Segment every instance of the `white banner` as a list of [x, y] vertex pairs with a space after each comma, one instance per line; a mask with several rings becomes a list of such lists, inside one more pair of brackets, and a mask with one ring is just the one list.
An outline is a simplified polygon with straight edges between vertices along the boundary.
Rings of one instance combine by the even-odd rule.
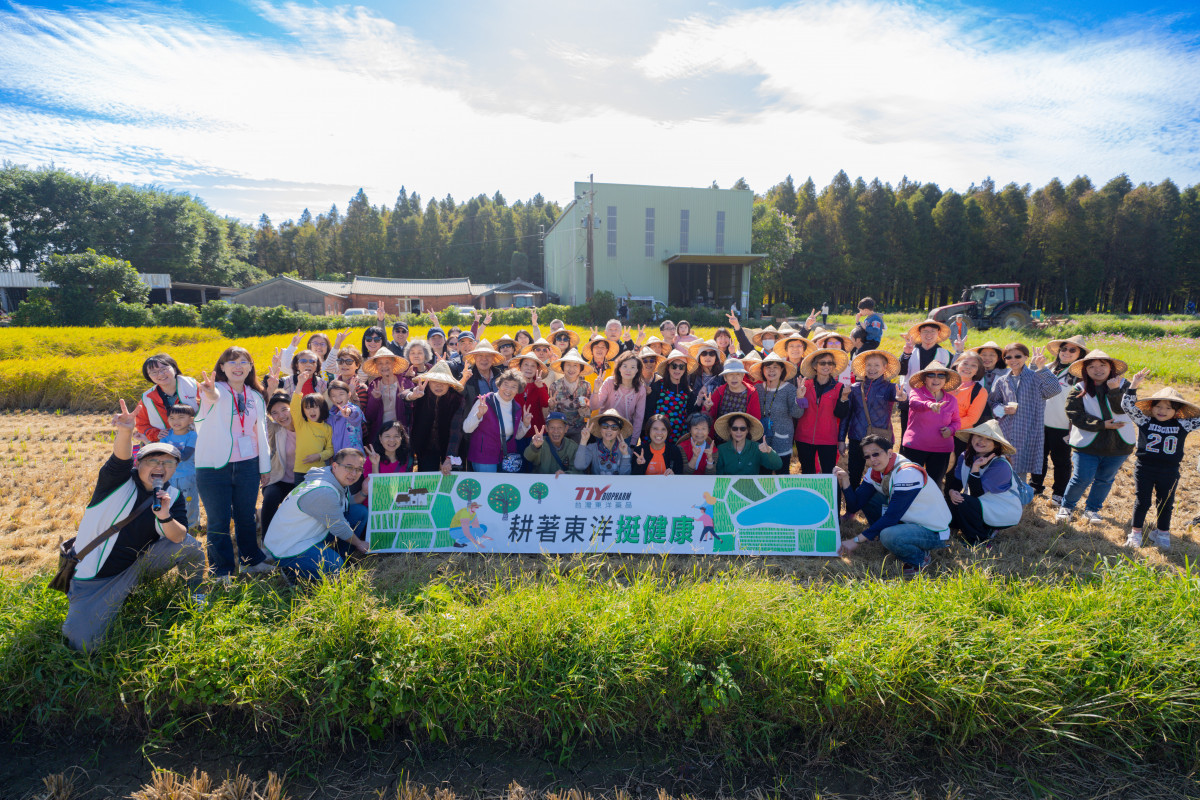
[[534, 553], [590, 552], [833, 556], [840, 538], [836, 484], [832, 475], [784, 476], [671, 476], [667, 477], [469, 473], [407, 473], [370, 475], [368, 541], [374, 552], [448, 551]]

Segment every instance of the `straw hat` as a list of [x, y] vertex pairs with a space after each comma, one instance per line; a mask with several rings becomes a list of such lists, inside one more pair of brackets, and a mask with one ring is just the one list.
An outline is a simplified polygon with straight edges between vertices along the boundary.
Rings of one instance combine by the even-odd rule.
[[762, 347], [762, 339], [769, 334], [773, 339], [778, 338], [778, 331], [773, 325], [769, 325], [764, 328], [754, 333], [750, 338], [755, 347]]
[[612, 408], [606, 410], [592, 416], [589, 425], [589, 431], [592, 438], [597, 439], [601, 437], [600, 423], [606, 419], [614, 419], [619, 421], [622, 426], [620, 433], [620, 438], [627, 438], [631, 436], [633, 432], [633, 425], [618, 412]]
[[1003, 360], [1003, 347], [993, 341], [989, 340], [989, 341], [981, 345], [972, 348], [968, 348], [965, 352], [979, 354], [983, 350], [987, 349], [994, 350], [997, 354], [998, 363]]
[[513, 337], [506, 333], [499, 337], [493, 344], [494, 348], [498, 351], [501, 346], [507, 345], [514, 348], [514, 352], [519, 348], [517, 342]]
[[843, 350], [848, 352], [853, 346], [853, 342], [848, 335], [829, 330], [825, 330], [813, 337], [812, 341], [819, 347], [828, 347], [824, 343], [831, 339], [836, 339], [841, 342]]
[[534, 348], [542, 346], [548, 347], [551, 351], [555, 359], [562, 356], [562, 349], [554, 345], [543, 337], [538, 339], [520, 350], [520, 355], [527, 355], [534, 352]]
[[876, 349], [861, 352], [852, 360], [851, 365], [854, 375], [860, 380], [866, 377], [865, 363], [868, 357], [876, 356], [884, 358], [886, 362], [882, 378], [890, 381], [900, 373], [900, 366], [898, 358], [889, 352]]
[[948, 393], [954, 391], [961, 385], [962, 379], [957, 373], [939, 362], [935, 362], [928, 367], [912, 375], [908, 381], [911, 388], [922, 388], [925, 384], [925, 378], [932, 374], [940, 374], [945, 376], [946, 382], [943, 391]]
[[594, 360], [592, 350], [595, 343], [604, 342], [608, 345], [608, 350], [605, 355], [605, 362], [615, 360], [619, 347], [612, 343], [602, 334], [597, 333], [591, 337], [591, 339], [580, 348], [580, 353], [584, 359], [591, 363]]
[[407, 371], [411, 364], [405, 359], [389, 350], [385, 347], [381, 347], [374, 356], [369, 357], [363, 361], [362, 368], [363, 372], [372, 378], [379, 377], [381, 373], [379, 369], [378, 360], [385, 358], [391, 358], [397, 360], [398, 367], [392, 373], [398, 375]]
[[806, 354], [816, 347], [812, 341], [806, 338], [801, 336], [797, 333], [793, 333], [785, 338], [779, 338], [772, 351], [787, 359], [787, 344], [793, 341], [801, 341], [804, 345], [804, 353]]
[[448, 364], [445, 360], [440, 360], [424, 373], [414, 376], [413, 381], [429, 381], [445, 383], [460, 393], [464, 390], [463, 384], [455, 378]]
[[1123, 375], [1128, 370], [1128, 364], [1121, 360], [1107, 355], [1104, 351], [1098, 350], [1094, 350], [1071, 364], [1069, 370], [1070, 374], [1077, 378], [1083, 379], [1083, 371], [1087, 362], [1102, 360], [1109, 361], [1113, 367], [1113, 373], [1110, 377]]
[[1090, 348], [1086, 345], [1083, 335], [1076, 335], [1066, 339], [1057, 339], [1049, 341], [1045, 347], [1051, 358], [1057, 358], [1060, 349], [1063, 344], [1071, 344], [1077, 346], [1081, 351], [1080, 357], [1084, 356], [1088, 353]]
[[1176, 390], [1170, 387], [1165, 387], [1154, 394], [1146, 398], [1136, 401], [1135, 405], [1146, 415], [1150, 415], [1152, 406], [1158, 401], [1166, 400], [1176, 405], [1177, 410], [1176, 417], [1180, 419], [1190, 419], [1200, 416], [1200, 406], [1188, 401]]
[[590, 364], [582, 358], [577, 350], [572, 348], [562, 357], [550, 363], [550, 368], [558, 373], [563, 373], [563, 363], [574, 363], [582, 366], [581, 376], [591, 375], [594, 371]]
[[506, 360], [502, 354], [495, 350], [487, 339], [483, 339], [468, 353], [463, 357], [463, 361], [474, 368], [478, 355], [490, 355], [494, 356], [497, 366], [503, 366]]
[[644, 363], [644, 359], [654, 358], [654, 369], [657, 370], [657, 368], [666, 358], [649, 346], [643, 346], [638, 355], [638, 359]]
[[[577, 348], [581, 338], [579, 333], [573, 330], [565, 328], [561, 328], [551, 333], [550, 340], [552, 342], [561, 334], [565, 334], [569, 336], [569, 344], [567, 349]], [[556, 344], [551, 346], [559, 347]]]
[[764, 430], [762, 423], [747, 412], [737, 411], [728, 413], [718, 418], [713, 425], [713, 429], [720, 438], [729, 441], [731, 437], [730, 427], [733, 419], [741, 417], [749, 422], [748, 440], [761, 440]]
[[793, 380], [797, 373], [797, 367], [789, 361], [772, 352], [764, 359], [759, 360], [747, 367], [749, 373], [755, 382], [760, 382], [764, 381], [763, 370], [767, 364], [778, 364], [783, 367], [783, 371], [781, 381], [785, 382]]
[[816, 369], [813, 362], [820, 356], [829, 355], [833, 357], [835, 362], [832, 374], [837, 375], [844, 371], [849, 364], [850, 359], [845, 351], [829, 348], [818, 348], [807, 354], [799, 366], [799, 372], [806, 378], [814, 378], [816, 374]]
[[997, 421], [992, 419], [971, 428], [960, 430], [955, 433], [955, 437], [961, 441], [969, 444], [972, 436], [977, 435], [995, 442], [1001, 445], [1000, 455], [1006, 456], [1015, 454], [1017, 450], [1005, 437]]
[[777, 338], [781, 339], [793, 335], [800, 335], [800, 330], [793, 327], [789, 321], [784, 321], [777, 330]]
[[529, 361], [535, 363], [538, 368], [538, 375], [544, 376], [548, 371], [548, 366], [535, 354], [531, 352], [527, 353], [522, 352], [509, 360], [506, 366], [519, 370], [521, 361]]
[[669, 365], [674, 362], [683, 361], [685, 366], [685, 372], [690, 373], [697, 365], [697, 360], [691, 356], [675, 349], [656, 366], [656, 372], [661, 376], [665, 377], [669, 369]]
[[725, 361], [720, 350], [714, 340], [706, 340], [693, 342], [687, 345], [688, 351], [692, 357], [698, 361], [701, 351], [711, 350], [715, 352], [717, 356], [717, 363], [721, 364]]
[[945, 341], [951, 337], [951, 331], [949, 326], [944, 323], [931, 319], [927, 319], [918, 323], [910, 328], [907, 335], [910, 341], [917, 342], [920, 340], [920, 330], [922, 327], [933, 326], [937, 328], [939, 332], [937, 342], [939, 343]]
[[645, 346], [650, 348], [660, 355], [665, 357], [669, 354], [665, 352], [673, 349], [659, 337], [651, 335], [645, 342]]
[[761, 354], [757, 350], [753, 350], [749, 353], [745, 354], [742, 358], [743, 364], [746, 365], [748, 370], [751, 363], [758, 363], [764, 360]]

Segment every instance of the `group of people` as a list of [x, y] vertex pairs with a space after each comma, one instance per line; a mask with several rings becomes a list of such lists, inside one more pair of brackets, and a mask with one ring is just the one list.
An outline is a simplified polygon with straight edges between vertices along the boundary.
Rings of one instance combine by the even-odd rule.
[[[840, 546], [846, 556], [864, 541], [877, 539], [903, 563], [906, 576], [922, 571], [955, 530], [968, 544], [988, 546], [998, 531], [1016, 525], [1030, 497], [1046, 490], [1049, 463], [1058, 520], [1069, 520], [1083, 500], [1083, 519], [1096, 523], [1119, 468], [1136, 449], [1137, 502], [1127, 545], [1141, 546], [1144, 535], [1166, 550], [1185, 435], [1200, 423], [1200, 408], [1169, 388], [1141, 400], [1136, 394], [1148, 371], [1127, 378], [1127, 364], [1075, 338], [1052, 341], [1036, 355], [1022, 343], [966, 348], [945, 323], [929, 319], [911, 327], [899, 354], [879, 349], [886, 325], [871, 298], [863, 298], [851, 333], [823, 329], [814, 312], [804, 323], [746, 331], [735, 314], [707, 340], [694, 335], [686, 319], [632, 331], [616, 319], [584, 336], [555, 319], [543, 334], [535, 311], [529, 331], [486, 339], [490, 315], [466, 328], [443, 329], [432, 312], [425, 338], [413, 338], [404, 321], [367, 327], [358, 346], [317, 333], [277, 349], [264, 377], [246, 349], [230, 346], [198, 380], [185, 376], [168, 353], [147, 358], [141, 373], [150, 384], [134, 411], [118, 414], [115, 449], [100, 476], [78, 544], [103, 533], [112, 538], [83, 561], [72, 585], [66, 635], [75, 647], [91, 643], [129, 591], [129, 567], [181, 563], [196, 573], [205, 556], [191, 534], [202, 502], [207, 516], [207, 567], [216, 578], [281, 569], [302, 577], [337, 571], [350, 551], [363, 551], [371, 473], [475, 471], [639, 475], [832, 473], [841, 489], [847, 520], [863, 512], [868, 526]], [[147, 497], [156, 508], [149, 518], [109, 531]]]

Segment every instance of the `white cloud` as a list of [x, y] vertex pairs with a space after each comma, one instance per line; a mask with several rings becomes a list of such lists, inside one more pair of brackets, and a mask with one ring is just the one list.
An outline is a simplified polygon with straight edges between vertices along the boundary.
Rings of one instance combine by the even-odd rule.
[[218, 210], [252, 220], [265, 210], [275, 221], [344, 202], [362, 184], [374, 203], [391, 203], [401, 183], [428, 198], [502, 191], [510, 200], [540, 192], [562, 200], [590, 171], [603, 181], [699, 185], [745, 177], [760, 191], [789, 173], [826, 182], [838, 169], [895, 182], [904, 174], [961, 188], [984, 177], [1033, 183], [1087, 172], [1100, 182], [1124, 170], [1136, 180], [1200, 181], [1196, 139], [1200, 62], [1194, 50], [1160, 24], [1090, 32], [1039, 29], [892, 3], [852, 0], [659, 21], [659, 32], [634, 59], [595, 44], [584, 30], [541, 31], [540, 40], [506, 48], [504, 60], [450, 58], [408, 29], [361, 8], [258, 3], [256, 10], [285, 33], [281, 40], [244, 36], [180, 12], [113, 7], [69, 14], [22, 8], [0, 16], [0, 89], [26, 102], [0, 104], [0, 157], [33, 164], [49, 162], [136, 183], [153, 183], [200, 193]]

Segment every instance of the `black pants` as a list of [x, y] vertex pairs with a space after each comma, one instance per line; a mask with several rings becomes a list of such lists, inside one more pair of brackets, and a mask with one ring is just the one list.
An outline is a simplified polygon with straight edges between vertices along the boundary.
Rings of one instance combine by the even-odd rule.
[[786, 475], [790, 474], [791, 454], [780, 454], [776, 453], [780, 456], [782, 463], [778, 469], [771, 469], [764, 467], [760, 467], [760, 475]]
[[909, 416], [909, 405], [907, 400], [896, 403], [899, 409], [900, 423], [900, 429], [899, 436], [896, 441], [897, 444], [902, 441], [907, 428]]
[[1169, 531], [1172, 517], [1175, 493], [1180, 478], [1179, 465], [1173, 464], [1164, 466], [1143, 464], [1140, 460], [1135, 462], [1134, 475], [1136, 490], [1136, 497], [1133, 515], [1132, 528], [1142, 529], [1151, 506], [1152, 493], [1157, 496], [1156, 518], [1151, 521], [1158, 530]]
[[847, 452], [847, 472], [849, 476], [851, 488], [856, 490], [861, 482], [865, 469], [865, 459], [862, 452], [861, 440], [849, 440]]
[[1049, 427], [1044, 427], [1044, 443], [1040, 469], [1030, 476], [1030, 486], [1038, 493], [1044, 491], [1047, 461], [1053, 466], [1054, 478], [1051, 491], [1052, 495], [1063, 496], [1072, 475], [1071, 450], [1066, 438], [1068, 431]]
[[952, 502], [948, 502], [951, 515], [950, 529], [959, 531], [968, 544], [978, 544], [989, 540], [996, 529], [987, 525], [983, 518], [981, 501], [976, 497], [964, 496], [962, 503], [956, 504]]
[[282, 502], [295, 486], [292, 482], [279, 481], [262, 488], [261, 525], [261, 529], [264, 536], [268, 530], [270, 523]]
[[951, 453], [936, 453], [908, 447], [901, 447], [901, 455], [913, 462], [925, 468], [926, 472], [931, 480], [940, 488], [948, 467]]
[[796, 449], [800, 464], [802, 474], [831, 474], [837, 462], [837, 445], [819, 445], [797, 442]]

